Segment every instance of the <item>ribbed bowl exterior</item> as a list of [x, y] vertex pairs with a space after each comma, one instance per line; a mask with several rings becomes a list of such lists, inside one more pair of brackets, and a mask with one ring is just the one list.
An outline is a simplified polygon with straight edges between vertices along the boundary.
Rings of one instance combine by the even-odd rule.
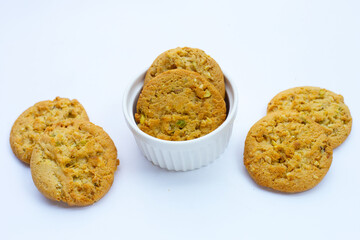
[[124, 93], [123, 108], [125, 118], [127, 123], [133, 134], [139, 148], [145, 157], [155, 165], [168, 170], [181, 171], [187, 171], [197, 169], [207, 165], [211, 163], [219, 157], [225, 150], [229, 142], [231, 136], [233, 125], [237, 110], [237, 90], [225, 75], [228, 113], [224, 123], [212, 132], [204, 136], [197, 139], [186, 141], [171, 141], [161, 140], [148, 135], [138, 128], [134, 119], [135, 109], [138, 97], [143, 85], [144, 73], [136, 79]]
[[178, 149], [165, 149], [161, 146], [155, 145], [142, 140], [141, 136], [134, 136], [138, 146], [145, 157], [155, 165], [165, 169], [179, 171], [187, 171], [197, 169], [207, 165], [211, 163], [216, 159], [223, 153], [227, 146], [229, 142], [232, 130], [232, 124], [225, 129], [217, 134], [217, 136], [210, 140], [200, 144], [195, 144], [198, 146], [195, 148], [190, 148], [184, 149], [183, 146], [179, 146]]

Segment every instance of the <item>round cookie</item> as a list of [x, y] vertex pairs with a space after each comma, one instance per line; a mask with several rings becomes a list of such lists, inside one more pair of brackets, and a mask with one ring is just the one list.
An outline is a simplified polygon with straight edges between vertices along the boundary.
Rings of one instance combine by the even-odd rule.
[[139, 128], [146, 133], [160, 139], [176, 141], [189, 140], [201, 137], [211, 132], [223, 123], [226, 117], [226, 105], [224, 100], [216, 88], [198, 73], [181, 69], [175, 69], [163, 73], [148, 82], [144, 87], [139, 97], [137, 104], [135, 118]]
[[345, 104], [342, 96], [325, 89], [317, 87], [295, 87], [297, 88], [292, 88], [279, 93], [269, 102], [267, 110], [268, 113], [281, 110], [289, 111], [290, 110], [306, 114], [316, 122], [325, 127], [328, 131], [333, 148], [335, 148], [345, 141], [345, 140], [350, 133], [352, 125], [352, 118], [349, 109]]
[[72, 100], [65, 98], [56, 97], [53, 101], [43, 101], [37, 103], [23, 112], [16, 120], [11, 130], [10, 137], [10, 145], [16, 157], [26, 163], [29, 163], [33, 149], [38, 139], [46, 128], [54, 123], [67, 119], [76, 119], [89, 120], [86, 112], [83, 107], [76, 99]]
[[88, 121], [72, 120], [57, 123], [47, 128], [39, 140], [33, 151], [30, 163], [32, 177], [35, 184], [39, 191], [48, 198], [57, 201], [62, 201], [72, 206], [83, 206], [92, 204], [104, 196], [110, 188], [113, 182], [115, 172], [119, 163], [117, 156], [117, 151], [113, 142], [106, 132], [100, 127]]
[[332, 159], [332, 148], [323, 128], [318, 124], [296, 112], [288, 112], [278, 111], [267, 115], [252, 126], [246, 138], [244, 153], [244, 164], [250, 175], [254, 180], [259, 185], [283, 192], [298, 192], [305, 191], [314, 187], [323, 179], [331, 165]]
[[181, 48], [179, 47], [177, 48], [168, 50], [158, 56], [154, 61], [148, 70], [145, 77], [144, 85], [148, 83], [151, 79], [164, 72], [173, 69], [183, 69], [197, 72], [203, 76], [218, 89], [223, 98], [225, 98], [225, 86], [224, 77], [221, 69], [217, 62], [203, 51], [199, 49], [186, 47]]

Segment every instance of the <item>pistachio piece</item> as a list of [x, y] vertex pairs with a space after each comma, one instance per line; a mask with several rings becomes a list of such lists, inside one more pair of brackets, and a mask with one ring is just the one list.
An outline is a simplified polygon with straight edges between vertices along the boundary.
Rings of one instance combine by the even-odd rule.
[[141, 114], [140, 119], [140, 124], [144, 124], [145, 120], [145, 115], [143, 114]]
[[85, 146], [88, 141], [86, 140], [82, 140], [78, 143], [80, 144], [78, 145]]
[[209, 90], [207, 88], [205, 91], [204, 98], [207, 98], [211, 96], [211, 94]]
[[319, 92], [319, 96], [322, 98], [323, 98], [326, 92], [326, 90], [325, 89], [321, 89]]
[[207, 77], [209, 79], [213, 78], [212, 77], [210, 73], [210, 72], [207, 71], [202, 74]]
[[181, 129], [185, 127], [186, 125], [186, 124], [185, 120], [178, 120], [176, 123], [177, 126]]

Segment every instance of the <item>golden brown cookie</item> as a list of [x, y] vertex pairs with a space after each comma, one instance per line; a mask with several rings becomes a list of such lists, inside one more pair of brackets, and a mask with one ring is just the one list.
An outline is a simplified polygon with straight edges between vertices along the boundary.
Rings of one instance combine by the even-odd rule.
[[334, 149], [341, 144], [347, 137], [350, 133], [352, 125], [352, 118], [349, 109], [345, 104], [342, 96], [325, 89], [317, 87], [295, 87], [297, 88], [292, 88], [279, 93], [269, 102], [267, 111], [268, 113], [281, 110], [289, 111], [290, 110], [303, 113], [309, 116], [316, 122], [328, 129], [330, 133], [329, 136]]
[[145, 77], [144, 86], [150, 80], [160, 74], [166, 71], [173, 69], [184, 69], [197, 72], [203, 76], [212, 84], [218, 89], [223, 98], [225, 97], [225, 86], [224, 77], [222, 71], [220, 67], [215, 60], [208, 55], [202, 50], [195, 48], [185, 47], [181, 48], [180, 47], [166, 51], [158, 56], [154, 61], [151, 66], [148, 70]]
[[290, 112], [279, 111], [269, 114], [254, 124], [248, 133], [245, 143], [244, 156], [244, 164], [250, 175], [259, 185], [277, 190], [283, 192], [298, 192], [305, 191], [314, 187], [323, 179], [331, 165], [332, 159], [332, 148], [322, 126], [296, 112]]
[[176, 141], [188, 140], [198, 138], [211, 132], [223, 123], [226, 117], [226, 105], [223, 98], [214, 86], [198, 73], [181, 69], [175, 69], [163, 73], [151, 80], [144, 86], [137, 103], [137, 112], [135, 115], [135, 119], [140, 129], [150, 135], [160, 139]]
[[113, 142], [106, 132], [100, 127], [88, 121], [68, 120], [69, 121], [60, 122], [47, 128], [34, 149], [31, 158], [30, 165], [33, 181], [40, 192], [50, 199], [58, 201], [62, 201], [72, 206], [83, 206], [92, 204], [104, 196], [108, 191], [113, 183], [114, 173], [119, 163], [117, 156], [117, 151]]
[[35, 105], [29, 108], [22, 113], [15, 122], [11, 130], [10, 137], [10, 145], [16, 157], [26, 163], [29, 163], [33, 149], [39, 137], [47, 127], [57, 122], [67, 119], [74, 119], [89, 120], [86, 112], [83, 107], [76, 99], [72, 100], [65, 98], [56, 97], [53, 101], [44, 101], [36, 103]]

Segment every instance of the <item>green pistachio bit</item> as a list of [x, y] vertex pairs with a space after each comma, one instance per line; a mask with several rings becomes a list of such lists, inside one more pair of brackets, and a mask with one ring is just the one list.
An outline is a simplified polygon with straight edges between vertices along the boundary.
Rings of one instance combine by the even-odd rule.
[[209, 90], [207, 88], [205, 91], [204, 98], [207, 98], [211, 96], [211, 94]]
[[321, 89], [319, 92], [320, 97], [324, 97], [325, 93], [326, 93], [325, 89]]
[[145, 120], [145, 115], [141, 114], [140, 120], [140, 124], [144, 124]]
[[320, 146], [320, 149], [321, 153], [324, 153], [326, 148], [322, 146]]
[[60, 143], [62, 142], [57, 141], [56, 143], [56, 147], [63, 145]]
[[183, 120], [178, 120], [176, 123], [177, 126], [182, 129], [183, 128], [186, 126], [186, 122]]
[[307, 118], [301, 117], [302, 122], [303, 124], [307, 124], [309, 122], [305, 119]]

